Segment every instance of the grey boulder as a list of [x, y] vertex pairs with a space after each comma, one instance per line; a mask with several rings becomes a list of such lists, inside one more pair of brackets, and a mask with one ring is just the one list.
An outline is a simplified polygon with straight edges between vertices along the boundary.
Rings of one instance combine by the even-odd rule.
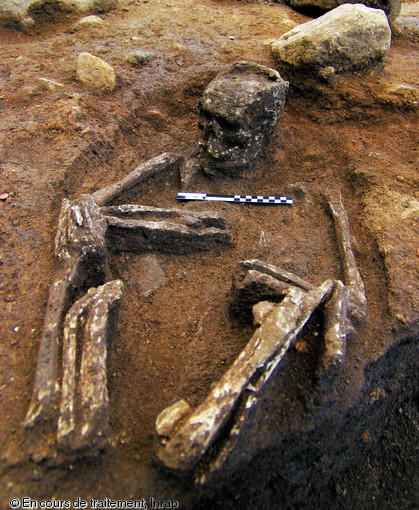
[[[346, 3], [357, 3], [356, 1], [340, 0], [289, 0], [289, 5], [296, 9], [317, 9], [327, 11]], [[393, 26], [396, 19], [399, 16], [401, 8], [402, 0], [365, 0], [361, 3], [369, 7], [383, 9], [389, 20], [390, 25]]]
[[270, 45], [274, 60], [279, 64], [284, 63], [296, 68], [320, 70], [327, 67], [333, 67], [335, 71], [362, 70], [377, 66], [385, 59], [390, 48], [391, 40], [391, 31], [387, 17], [383, 10], [370, 8], [362, 4], [344, 4], [316, 19], [298, 26], [284, 34]]

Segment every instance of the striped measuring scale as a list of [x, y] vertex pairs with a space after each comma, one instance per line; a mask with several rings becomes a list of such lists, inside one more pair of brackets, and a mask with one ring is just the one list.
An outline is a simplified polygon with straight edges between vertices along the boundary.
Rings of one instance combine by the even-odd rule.
[[177, 200], [189, 200], [212, 201], [246, 203], [288, 205], [293, 205], [293, 199], [283, 196], [266, 196], [259, 195], [255, 196], [251, 195], [241, 195], [237, 194], [231, 195], [218, 195], [202, 193], [179, 192], [177, 195]]

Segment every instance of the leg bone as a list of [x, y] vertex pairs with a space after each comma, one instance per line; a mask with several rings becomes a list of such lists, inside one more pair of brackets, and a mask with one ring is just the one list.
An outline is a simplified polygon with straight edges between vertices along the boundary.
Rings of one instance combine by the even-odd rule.
[[367, 315], [367, 303], [363, 281], [358, 269], [352, 249], [348, 218], [340, 197], [328, 202], [329, 207], [334, 221], [339, 250], [342, 262], [344, 275], [344, 284], [349, 288], [348, 303], [348, 310], [352, 317], [359, 323], [365, 322]]
[[255, 306], [256, 312], [262, 323], [235, 362], [210, 393], [204, 402], [188, 418], [166, 444], [161, 446], [158, 453], [159, 459], [166, 467], [181, 471], [191, 471], [215, 440], [226, 423], [246, 388], [258, 393], [276, 368], [299, 332], [307, 321], [315, 308], [329, 296], [334, 286], [333, 281], [326, 281], [320, 287], [308, 292], [292, 288], [281, 304], [262, 302]]
[[[116, 280], [107, 283], [97, 289], [91, 288], [89, 292], [73, 305], [66, 317], [64, 332], [63, 361], [63, 385], [60, 415], [58, 423], [57, 439], [59, 444], [69, 446], [74, 449], [97, 448], [105, 446], [108, 433], [108, 407], [107, 376], [106, 371], [108, 346], [115, 331], [117, 314], [122, 292], [122, 281]], [[76, 359], [77, 337], [83, 335], [83, 344], [78, 389], [76, 389]]]
[[49, 419], [54, 416], [59, 392], [58, 363], [59, 339], [61, 332], [61, 324], [70, 302], [70, 298], [78, 279], [79, 259], [74, 263], [68, 262], [61, 276], [52, 284], [49, 294], [47, 307], [41, 339], [35, 375], [35, 379], [32, 399], [24, 422], [25, 426], [32, 426], [36, 421]]
[[60, 211], [58, 228], [55, 243], [56, 256], [65, 261], [65, 267], [62, 273], [53, 283], [50, 290], [35, 375], [35, 382], [32, 400], [25, 419], [25, 425], [30, 426], [39, 420], [53, 418], [59, 389], [58, 376], [58, 354], [62, 323], [76, 288], [87, 287], [104, 283], [106, 279], [107, 267], [107, 257], [105, 235], [107, 228], [107, 224], [98, 207], [89, 195], [84, 195], [74, 202], [64, 199]]

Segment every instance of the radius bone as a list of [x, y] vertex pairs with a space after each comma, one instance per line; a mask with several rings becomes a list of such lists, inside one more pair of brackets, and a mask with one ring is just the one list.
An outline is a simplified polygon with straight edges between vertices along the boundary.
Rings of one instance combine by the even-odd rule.
[[122, 194], [149, 177], [164, 172], [177, 171], [183, 161], [183, 157], [173, 153], [165, 153], [145, 162], [137, 167], [119, 182], [99, 190], [92, 194], [92, 197], [99, 206], [104, 206]]
[[207, 213], [186, 212], [176, 209], [167, 209], [130, 205], [114, 207], [101, 208], [106, 217], [108, 224], [107, 240], [111, 249], [141, 252], [156, 249], [160, 251], [171, 253], [185, 253], [200, 250], [204, 250], [222, 245], [230, 245], [231, 241], [230, 233], [225, 228], [225, 222], [223, 218]]

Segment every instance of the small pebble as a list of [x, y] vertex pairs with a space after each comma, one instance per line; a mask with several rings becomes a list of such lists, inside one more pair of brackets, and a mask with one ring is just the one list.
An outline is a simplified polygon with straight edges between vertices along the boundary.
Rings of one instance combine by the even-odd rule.
[[125, 57], [125, 61], [133, 65], [137, 65], [138, 66], [143, 65], [150, 61], [152, 57], [153, 59], [154, 54], [150, 52], [145, 52], [138, 50], [130, 53]]
[[26, 28], [31, 28], [35, 26], [35, 20], [31, 17], [26, 17], [21, 20], [22, 25]]

